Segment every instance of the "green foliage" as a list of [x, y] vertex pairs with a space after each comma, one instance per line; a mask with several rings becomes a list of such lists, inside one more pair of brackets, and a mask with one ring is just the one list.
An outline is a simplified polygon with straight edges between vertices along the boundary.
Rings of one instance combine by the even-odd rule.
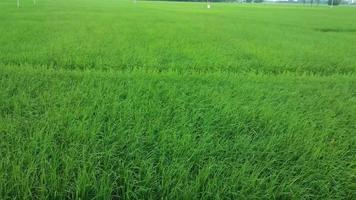
[[[180, 2], [207, 2], [207, 1], [207, 0], [141, 0], [144, 1], [161, 1], [165, 2], [163, 1]], [[237, 0], [208, 0], [209, 1], [212, 2], [237, 2]]]
[[20, 9], [16, 9], [16, 2], [5, 0], [0, 3], [0, 36], [0, 199], [352, 199], [354, 194], [354, 176], [356, 136], [356, 78], [355, 71], [356, 35], [355, 12], [348, 8], [315, 8], [295, 6], [218, 4], [209, 9], [202, 3], [133, 2], [108, 0], [84, 0], [38, 1], [35, 7], [31, 1], [23, 1]]
[[341, 4], [342, 0], [328, 0], [328, 5], [337, 5]]
[[262, 0], [246, 0], [247, 3], [261, 3], [264, 1]]

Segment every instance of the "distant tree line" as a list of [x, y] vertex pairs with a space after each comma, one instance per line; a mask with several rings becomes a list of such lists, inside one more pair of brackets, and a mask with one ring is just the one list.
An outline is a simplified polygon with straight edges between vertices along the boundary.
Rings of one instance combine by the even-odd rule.
[[[265, 1], [263, 0], [149, 0], [152, 1], [169, 1], [186, 2], [208, 2], [206, 1], [213, 2], [238, 2], [257, 3], [261, 3]], [[330, 5], [338, 5], [342, 3], [344, 1], [342, 0], [298, 0], [299, 3], [303, 3], [304, 4], [308, 3], [313, 4], [320, 4], [321, 2], [326, 3], [327, 3]], [[289, 2], [296, 2], [293, 0], [289, 0]]]
[[322, 3], [330, 5], [339, 5], [343, 3], [347, 3], [347, 1], [343, 0], [298, 0], [299, 3], [307, 4], [308, 3], [312, 4], [316, 4], [320, 5], [318, 4]]
[[342, 0], [328, 0], [328, 5], [337, 5], [341, 4]]
[[[263, 0], [208, 0], [210, 2], [242, 2], [240, 1], [247, 2], [253, 2], [257, 3], [265, 1]], [[207, 2], [207, 0], [151, 0], [152, 1], [169, 1], [184, 2]]]

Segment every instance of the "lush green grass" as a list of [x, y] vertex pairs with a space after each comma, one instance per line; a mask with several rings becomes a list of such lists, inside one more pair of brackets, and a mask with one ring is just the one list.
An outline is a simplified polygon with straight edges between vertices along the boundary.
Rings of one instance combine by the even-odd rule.
[[27, 0], [19, 10], [14, 1], [4, 0], [0, 5], [0, 199], [277, 199], [355, 199], [356, 121], [356, 38], [355, 8], [344, 8], [223, 4], [215, 4], [211, 10], [205, 9], [205, 4], [187, 3], [141, 2], [135, 4], [127, 1], [61, 0], [39, 0], [35, 7]]
[[118, 69], [122, 70], [147, 69], [214, 72], [218, 71], [239, 72], [254, 71], [268, 73], [279, 73], [287, 71], [303, 73], [329, 74], [336, 73], [356, 73], [356, 12], [355, 8], [343, 8], [288, 6], [257, 6], [233, 4], [214, 4], [210, 11], [204, 3], [184, 3], [140, 2], [136, 4], [127, 1], [99, 0], [38, 0], [38, 5], [34, 7], [31, 0], [25, 0], [22, 8], [17, 10], [15, 0], [2, 0], [0, 19], [0, 63], [19, 65], [23, 64], [42, 65], [70, 69]]

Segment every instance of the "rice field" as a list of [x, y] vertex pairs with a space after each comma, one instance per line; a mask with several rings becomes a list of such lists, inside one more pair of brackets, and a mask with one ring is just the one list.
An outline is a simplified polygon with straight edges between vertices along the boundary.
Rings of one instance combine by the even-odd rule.
[[208, 10], [205, 3], [188, 3], [112, 0], [37, 0], [36, 5], [30, 0], [23, 0], [19, 9], [14, 0], [1, 0], [0, 5], [0, 199], [309, 199], [356, 199], [356, 8], [320, 6], [214, 3]]

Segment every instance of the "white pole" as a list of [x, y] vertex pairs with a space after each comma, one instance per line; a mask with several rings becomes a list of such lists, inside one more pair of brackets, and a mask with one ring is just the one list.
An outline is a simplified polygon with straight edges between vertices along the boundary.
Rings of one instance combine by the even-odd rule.
[[334, 1], [335, 0], [332, 0], [331, 3], [331, 7], [333, 7]]
[[209, 10], [211, 6], [210, 5], [210, 0], [207, 0], [207, 7]]

